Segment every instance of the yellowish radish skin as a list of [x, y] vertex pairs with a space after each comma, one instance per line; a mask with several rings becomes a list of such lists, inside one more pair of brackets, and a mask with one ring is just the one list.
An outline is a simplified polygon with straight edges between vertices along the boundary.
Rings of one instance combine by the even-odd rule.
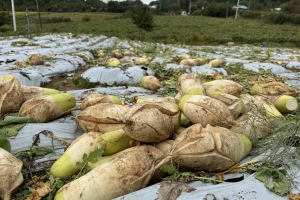
[[65, 178], [69, 177], [78, 173], [80, 170], [76, 165], [77, 162], [83, 162], [82, 158], [83, 154], [88, 154], [93, 151], [100, 148], [104, 150], [103, 155], [111, 155], [130, 147], [130, 142], [132, 139], [121, 129], [119, 130], [113, 131], [102, 134], [96, 132], [92, 132], [86, 133], [81, 136], [75, 140], [62, 156], [51, 166], [50, 172], [54, 177]]
[[[132, 192], [136, 191], [145, 187], [151, 179], [151, 175], [145, 177], [137, 182], [136, 180], [151, 168], [155, 163], [156, 160], [163, 155], [159, 150], [152, 146], [145, 146], [143, 145], [130, 148], [121, 152], [117, 157], [100, 165], [85, 175], [65, 185], [56, 193], [55, 200], [68, 200], [72, 199], [89, 200], [110, 200]], [[134, 184], [130, 184], [135, 181], [136, 181]]]
[[197, 74], [195, 73], [187, 73], [183, 74], [178, 78], [177, 89], [181, 96], [183, 96], [187, 94], [192, 94], [205, 95], [205, 90]]

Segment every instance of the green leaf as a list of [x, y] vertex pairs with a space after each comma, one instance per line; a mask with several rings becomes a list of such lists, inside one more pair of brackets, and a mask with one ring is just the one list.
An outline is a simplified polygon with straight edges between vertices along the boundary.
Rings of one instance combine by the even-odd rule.
[[176, 173], [178, 171], [172, 162], [171, 164], [167, 164], [162, 166], [160, 169], [162, 172], [166, 173], [171, 175], [172, 174]]
[[84, 167], [82, 163], [80, 162], [76, 162], [76, 166], [80, 169], [82, 169]]
[[45, 147], [33, 146], [32, 148], [32, 152], [37, 156], [44, 156], [50, 153], [54, 153], [54, 149], [51, 147]]
[[10, 152], [11, 148], [10, 142], [9, 141], [5, 136], [5, 135], [0, 133], [0, 147], [5, 150], [9, 152]]
[[289, 191], [291, 183], [290, 182], [287, 178], [286, 175], [286, 170], [278, 169], [276, 169], [272, 163], [263, 163], [259, 168], [257, 172], [255, 173], [254, 177], [259, 180], [265, 183], [264, 186], [273, 192], [281, 196], [282, 196], [286, 195]]
[[32, 118], [28, 117], [10, 116], [6, 116], [3, 121], [0, 121], [0, 126], [5, 126], [11, 124], [29, 123], [33, 123], [37, 122]]
[[103, 153], [104, 153], [104, 149], [100, 148], [97, 148], [97, 149], [91, 152], [90, 153], [88, 157], [88, 161], [92, 163], [93, 163], [97, 162], [100, 157], [102, 157]]

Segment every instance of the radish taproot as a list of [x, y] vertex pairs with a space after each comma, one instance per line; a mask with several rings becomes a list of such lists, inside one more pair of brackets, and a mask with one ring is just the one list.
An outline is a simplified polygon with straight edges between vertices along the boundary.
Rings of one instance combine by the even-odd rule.
[[178, 79], [177, 85], [177, 89], [181, 96], [183, 96], [187, 94], [192, 94], [205, 95], [205, 90], [202, 84], [200, 79], [196, 73], [184, 73], [186, 74], [182, 74]]
[[180, 109], [183, 113], [193, 124], [200, 123], [205, 127], [208, 124], [219, 126], [222, 126], [228, 128], [236, 124], [230, 111], [228, 107], [222, 102], [216, 99], [207, 96], [199, 95], [185, 95], [180, 99], [179, 106]]
[[279, 82], [269, 82], [271, 83], [257, 84], [253, 85], [250, 92], [253, 95], [267, 95], [274, 96], [285, 95], [289, 95], [295, 97], [298, 93], [298, 91], [291, 87], [283, 83]]
[[179, 125], [180, 121], [180, 111], [177, 105], [169, 102], [147, 102], [143, 103], [139, 103], [132, 106], [124, 117], [124, 125], [123, 129], [129, 136], [138, 141], [145, 142], [160, 142], [170, 137], [172, 133], [176, 130]]
[[15, 190], [23, 181], [23, 176], [21, 172], [23, 164], [23, 162], [15, 157], [4, 149], [0, 148], [0, 169], [1, 167], [0, 174], [0, 199], [5, 200], [9, 200], [11, 199], [11, 195]]
[[23, 94], [23, 100], [24, 102], [28, 100], [33, 98], [42, 96], [47, 95], [58, 94], [61, 92], [59, 91], [54, 89], [48, 88], [39, 87], [35, 86], [31, 86], [21, 85], [21, 90]]
[[77, 174], [80, 170], [75, 163], [79, 162], [83, 162], [82, 157], [84, 154], [88, 154], [93, 151], [97, 149], [102, 149], [105, 156], [114, 154], [125, 149], [130, 147], [130, 142], [132, 139], [121, 129], [119, 130], [113, 131], [102, 134], [97, 132], [93, 132], [85, 133], [75, 140], [68, 148], [64, 153], [51, 167], [50, 172], [54, 177], [65, 178], [72, 177], [70, 176]]
[[153, 91], [157, 91], [158, 89], [162, 88], [162, 86], [159, 81], [155, 76], [144, 76], [141, 81], [141, 84], [144, 88], [149, 89]]
[[172, 160], [176, 162], [180, 167], [184, 167], [191, 170], [210, 172], [218, 172], [226, 170], [236, 164], [247, 155], [248, 155], [252, 148], [252, 145], [249, 139], [244, 135], [233, 132], [228, 129], [221, 127], [215, 127], [208, 124], [205, 129], [201, 124], [194, 124], [178, 135], [173, 144], [169, 152], [165, 154], [164, 158], [154, 167], [142, 176], [141, 176], [140, 180], [152, 173], [163, 165]]
[[19, 116], [24, 117], [30, 117], [34, 119], [39, 123], [48, 122], [57, 118], [65, 114], [65, 112], [72, 108], [77, 104], [73, 95], [68, 93], [59, 93], [61, 94], [46, 95], [30, 99], [23, 103], [19, 111]]
[[89, 172], [80, 178], [66, 184], [56, 193], [55, 200], [68, 200], [72, 199], [89, 200], [110, 200], [138, 190], [144, 188], [153, 176], [151, 175], [146, 176], [133, 184], [130, 184], [139, 178], [154, 166], [156, 160], [162, 156], [162, 152], [153, 146], [147, 145], [132, 147], [124, 150], [116, 157], [111, 160], [100, 165]]
[[1, 116], [19, 109], [21, 106], [23, 102], [23, 96], [20, 83], [18, 79], [12, 75], [2, 75], [4, 76], [0, 76], [0, 116]]
[[76, 121], [77, 121], [84, 132], [98, 132], [103, 133], [120, 129], [125, 125], [122, 122], [123, 118], [128, 111], [129, 107], [117, 104], [107, 103], [99, 103], [101, 104], [96, 104], [92, 106], [90, 106], [84, 109], [81, 113], [76, 116]]

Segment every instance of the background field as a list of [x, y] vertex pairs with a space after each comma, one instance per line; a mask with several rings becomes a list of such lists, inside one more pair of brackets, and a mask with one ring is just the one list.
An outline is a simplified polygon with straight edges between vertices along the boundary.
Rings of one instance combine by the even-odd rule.
[[[224, 44], [228, 42], [234, 42], [237, 44], [248, 44], [259, 45], [263, 42], [267, 42], [268, 46], [300, 47], [300, 30], [298, 25], [281, 25], [267, 24], [261, 20], [241, 19], [235, 20], [232, 18], [216, 18], [201, 16], [164, 15], [160, 16], [154, 15], [154, 20], [155, 26], [153, 32], [147, 32], [137, 29], [131, 21], [129, 14], [103, 13], [41, 13], [42, 25], [42, 30], [40, 30], [38, 22], [38, 14], [30, 11], [29, 16], [30, 20], [34, 21], [30, 31], [25, 30], [26, 24], [26, 19], [25, 12], [17, 12], [17, 32], [13, 32], [13, 26], [5, 27], [12, 30], [4, 33], [0, 33], [1, 36], [29, 34], [46, 33], [53, 33], [70, 32], [74, 34], [82, 34], [105, 35], [109, 37], [115, 36], [121, 39], [127, 39], [154, 42], [173, 44], [204, 45], [208, 44], [213, 45]], [[52, 23], [53, 19], [60, 19], [65, 19], [69, 18], [72, 21], [66, 22]], [[91, 19], [89, 21], [82, 21], [83, 17]]]

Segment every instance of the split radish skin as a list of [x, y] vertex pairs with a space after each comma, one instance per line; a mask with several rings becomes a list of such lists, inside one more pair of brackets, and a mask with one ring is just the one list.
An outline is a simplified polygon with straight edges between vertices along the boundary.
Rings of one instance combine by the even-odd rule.
[[[214, 80], [209, 82], [203, 83], [203, 87], [205, 88], [205, 91], [209, 91], [211, 90], [213, 91], [219, 89], [217, 90], [222, 90], [224, 93], [233, 95], [237, 97], [239, 97], [243, 90], [243, 86], [231, 80], [221, 79], [219, 80]], [[211, 89], [212, 88], [214, 89]]]
[[76, 116], [76, 121], [77, 121], [84, 132], [98, 132], [103, 133], [116, 130], [121, 129], [124, 125], [122, 121], [129, 108], [127, 106], [117, 105], [119, 104], [105, 103], [99, 103], [101, 104], [96, 104], [92, 106], [90, 106], [83, 110], [80, 114]]
[[75, 107], [70, 110], [70, 111], [75, 110], [83, 110], [90, 106], [100, 103], [112, 103], [122, 105], [122, 102], [118, 97], [111, 95], [96, 93], [92, 94], [90, 94], [86, 97], [84, 99], [80, 105], [80, 106]]
[[205, 95], [205, 90], [203, 86], [202, 85], [201, 81], [196, 73], [187, 73], [183, 74], [178, 78], [177, 89], [181, 96], [183, 96], [187, 94], [192, 94]]
[[68, 93], [61, 93], [59, 94], [47, 95], [31, 99], [22, 104], [22, 105], [19, 111], [19, 116], [24, 117], [30, 117], [36, 120], [36, 122], [40, 123], [47, 122], [51, 121], [63, 115], [68, 110], [72, 108], [77, 104], [73, 95]]
[[195, 124], [198, 123], [202, 124], [204, 127], [208, 124], [219, 126], [222, 126], [228, 128], [236, 124], [230, 111], [228, 107], [222, 102], [216, 99], [207, 96], [199, 95], [185, 95], [180, 99], [179, 106], [180, 109], [183, 113], [191, 122]]
[[228, 129], [221, 127], [216, 127], [208, 125], [204, 129], [201, 124], [194, 124], [181, 133], [175, 140], [170, 150], [156, 166], [143, 175], [140, 179], [142, 179], [152, 173], [163, 165], [173, 160], [181, 167], [193, 170], [211, 172], [218, 172], [226, 170], [236, 164], [247, 155], [248, 155], [252, 148], [252, 145], [249, 139], [244, 135], [233, 132]]
[[124, 117], [124, 125], [123, 130], [132, 138], [138, 141], [145, 142], [160, 142], [169, 138], [179, 125], [180, 121], [180, 111], [177, 105], [169, 102], [146, 102], [142, 103], [136, 104], [131, 107], [128, 112]]
[[4, 149], [0, 148], [0, 169], [1, 167], [0, 174], [0, 198], [3, 200], [10, 200], [12, 192], [23, 182], [23, 176], [21, 172], [23, 164], [23, 162], [15, 157]]
[[298, 91], [291, 87], [283, 83], [279, 82], [272, 82], [270, 83], [260, 84], [256, 84], [252, 86], [250, 93], [253, 95], [265, 95], [274, 96], [287, 95], [295, 97], [298, 93]]
[[[141, 189], [145, 187], [153, 176], [151, 175], [146, 176], [140, 180], [140, 177], [154, 166], [156, 160], [162, 156], [162, 152], [154, 147], [146, 145], [129, 148], [123, 151], [115, 158], [98, 166], [83, 176], [65, 185], [56, 193], [55, 200], [74, 200], [78, 199], [83, 200], [110, 200]], [[139, 179], [139, 182], [135, 180]], [[129, 184], [135, 182], [134, 184]]]
[[53, 164], [49, 172], [55, 177], [63, 178], [67, 178], [78, 173], [80, 170], [76, 165], [77, 162], [82, 162], [82, 158], [83, 154], [88, 154], [93, 151], [97, 149], [103, 149], [104, 151], [103, 155], [108, 156], [116, 153], [130, 147], [130, 142], [132, 139], [121, 129], [119, 130], [113, 131], [102, 134], [96, 132], [92, 132], [86, 133], [81, 136], [74, 141], [68, 148], [64, 154]]
[[8, 113], [18, 110], [21, 106], [23, 102], [23, 96], [20, 83], [18, 79], [12, 75], [2, 75], [4, 76], [0, 76], [0, 116], [2, 116]]

